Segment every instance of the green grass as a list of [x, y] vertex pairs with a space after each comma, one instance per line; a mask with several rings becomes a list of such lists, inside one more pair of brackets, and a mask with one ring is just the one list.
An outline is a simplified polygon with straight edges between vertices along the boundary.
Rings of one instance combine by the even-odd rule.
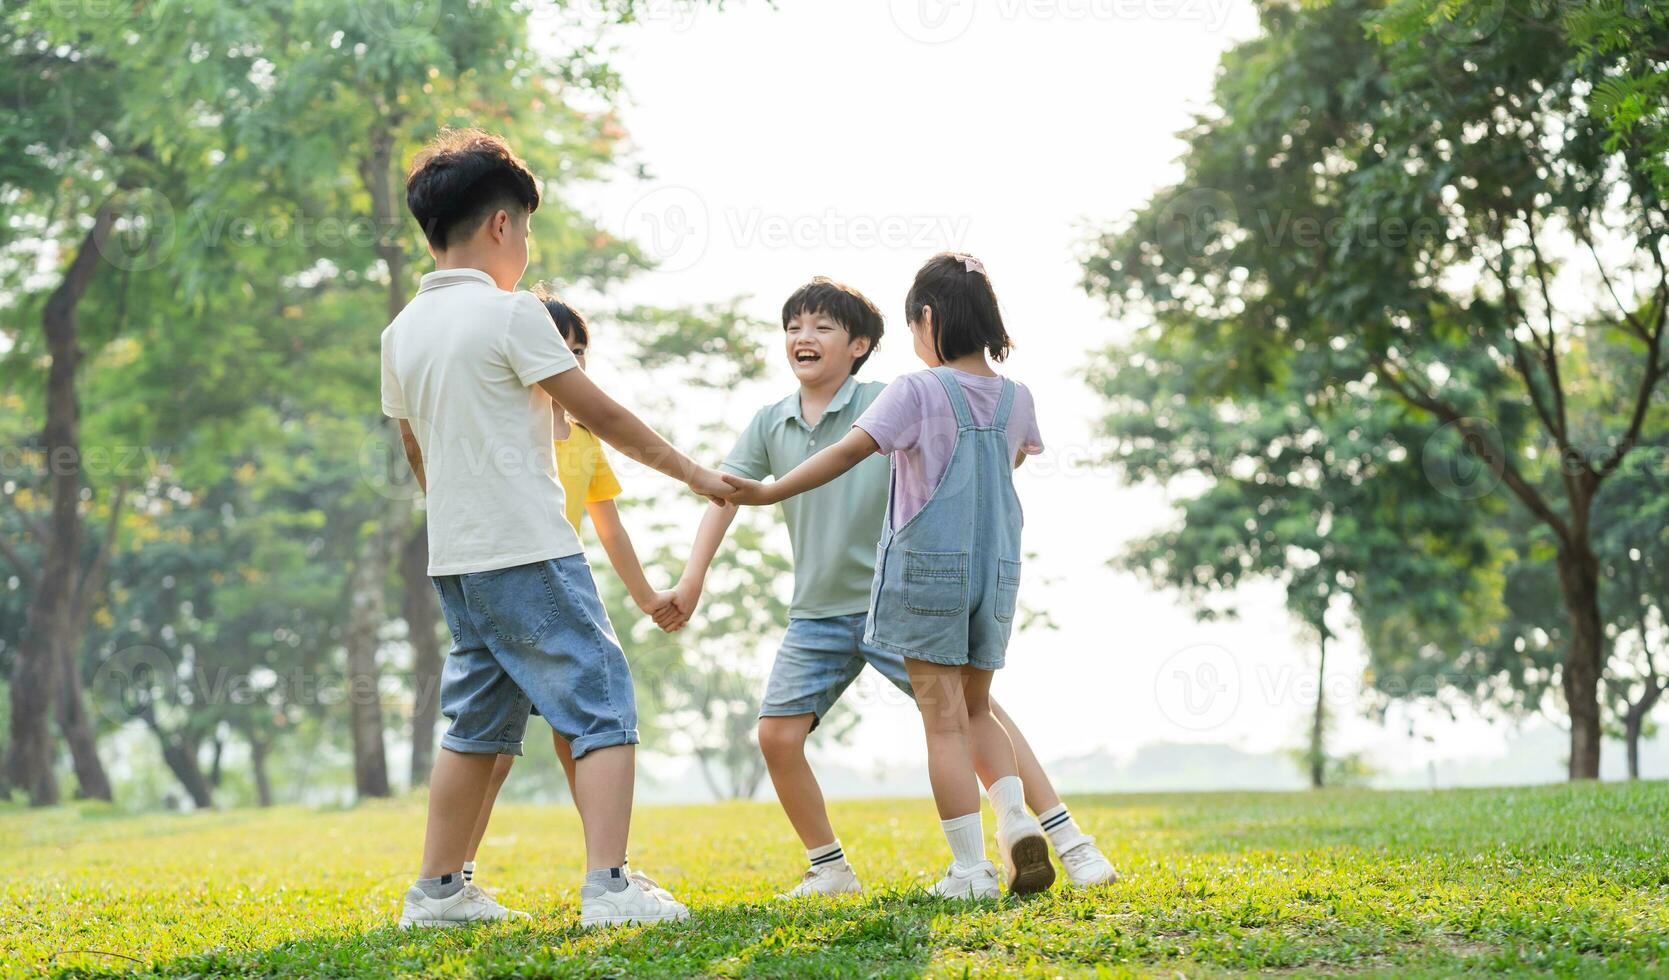
[[577, 925], [578, 829], [568, 807], [504, 807], [482, 854], [483, 876], [507, 904], [535, 913], [534, 924], [413, 935], [392, 928], [417, 856], [423, 824], [420, 800], [334, 811], [286, 809], [185, 816], [125, 816], [97, 808], [0, 809], [5, 861], [0, 971], [97, 975], [135, 970], [162, 975], [951, 976], [973, 975], [1214, 976], [1246, 972], [1446, 976], [1465, 971], [1669, 976], [1669, 783], [1431, 793], [1215, 794], [1078, 798], [1073, 809], [1127, 877], [1116, 886], [1084, 894], [1060, 886], [1042, 898], [961, 908], [927, 899], [920, 889], [949, 856], [926, 800], [836, 804], [836, 824], [871, 892], [862, 899], [819, 905], [769, 903], [795, 877], [804, 858], [781, 815], [770, 803], [640, 809], [632, 858], [693, 906], [693, 921], [675, 926], [582, 933]]

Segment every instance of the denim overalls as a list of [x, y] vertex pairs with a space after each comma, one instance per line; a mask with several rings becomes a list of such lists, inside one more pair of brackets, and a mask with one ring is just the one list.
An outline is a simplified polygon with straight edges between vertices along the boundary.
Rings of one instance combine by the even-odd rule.
[[1016, 608], [1020, 575], [1022, 511], [1012, 480], [1013, 464], [1006, 429], [1015, 394], [1015, 383], [1006, 380], [990, 426], [977, 427], [963, 391], [950, 370], [942, 367], [930, 371], [946, 389], [959, 427], [954, 451], [938, 487], [919, 513], [894, 531], [891, 500], [879, 543], [865, 641], [917, 660], [994, 670], [1003, 666]]

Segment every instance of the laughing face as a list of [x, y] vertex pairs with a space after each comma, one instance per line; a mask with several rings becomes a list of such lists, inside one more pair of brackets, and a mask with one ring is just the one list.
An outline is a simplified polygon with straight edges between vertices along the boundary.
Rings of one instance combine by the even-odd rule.
[[838, 384], [851, 375], [853, 362], [869, 349], [870, 341], [867, 337], [853, 338], [844, 326], [826, 314], [807, 312], [794, 316], [785, 327], [785, 348], [790, 366], [803, 387], [815, 388], [830, 384]]

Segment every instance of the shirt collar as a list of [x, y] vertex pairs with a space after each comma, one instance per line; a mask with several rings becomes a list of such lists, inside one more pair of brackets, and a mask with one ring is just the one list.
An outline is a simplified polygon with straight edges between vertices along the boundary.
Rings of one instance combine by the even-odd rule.
[[424, 274], [421, 278], [419, 292], [470, 282], [475, 282], [497, 287], [496, 282], [483, 270], [472, 268], [455, 268], [457, 269], [440, 270]]
[[[855, 376], [849, 376], [835, 394], [821, 416], [820, 420], [843, 409], [850, 400], [857, 384]], [[785, 418], [797, 421], [804, 427], [810, 428], [803, 419], [800, 392], [796, 391], [785, 402], [787, 410]]]

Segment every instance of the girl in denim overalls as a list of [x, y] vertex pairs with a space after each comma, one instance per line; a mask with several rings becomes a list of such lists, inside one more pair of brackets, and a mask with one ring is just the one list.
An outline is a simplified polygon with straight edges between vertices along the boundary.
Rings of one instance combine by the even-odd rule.
[[897, 378], [842, 439], [770, 485], [726, 476], [737, 488], [736, 503], [770, 504], [829, 482], [875, 452], [887, 453], [893, 460], [891, 499], [879, 546], [865, 641], [904, 655], [927, 737], [931, 783], [954, 862], [932, 892], [950, 898], [985, 898], [1000, 895], [999, 872], [986, 856], [978, 787], [982, 778], [998, 818], [998, 835], [1011, 892], [1023, 894], [1047, 889], [1055, 879], [1042, 827], [1026, 810], [1010, 736], [990, 713], [989, 692], [994, 671], [1003, 665], [1015, 613], [1020, 578], [1022, 513], [1011, 475], [1026, 455], [1042, 451], [1032, 400], [1025, 388], [996, 374], [989, 361], [1002, 361], [1012, 345], [985, 267], [970, 256], [948, 253], [936, 256], [919, 271], [906, 299], [906, 313], [918, 355], [929, 369]]

